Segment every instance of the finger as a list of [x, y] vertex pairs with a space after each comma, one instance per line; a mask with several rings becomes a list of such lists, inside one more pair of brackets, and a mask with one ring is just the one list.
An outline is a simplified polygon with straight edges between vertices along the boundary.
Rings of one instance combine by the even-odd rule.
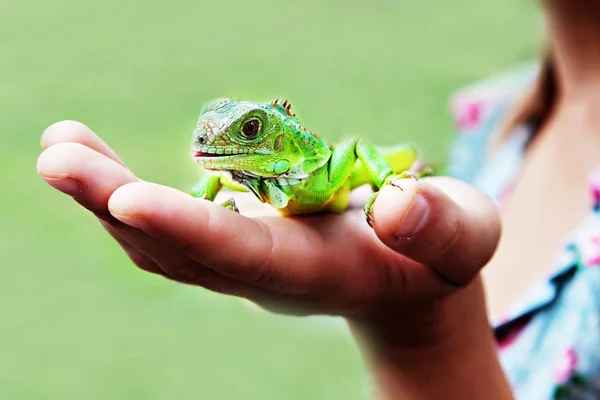
[[112, 224], [102, 220], [98, 220], [103, 227], [121, 247], [133, 263], [141, 269], [145, 271], [167, 277], [166, 273], [162, 270], [154, 260], [136, 248], [121, 236], [119, 229]]
[[[106, 151], [93, 134], [82, 125], [75, 123], [62, 123], [63, 129], [57, 124], [53, 125], [46, 131], [42, 140], [42, 146], [47, 148], [38, 159], [37, 171], [45, 181], [57, 189], [71, 196], [82, 205], [98, 216], [101, 224], [123, 249], [129, 257], [137, 266], [146, 271], [163, 275], [164, 273], [153, 260], [136, 249], [121, 236], [110, 222], [112, 218], [107, 210], [108, 197], [119, 186], [137, 179], [132, 173], [114, 160], [94, 151], [91, 147]], [[84, 143], [69, 142], [68, 138], [77, 140]]]
[[217, 293], [244, 298], [258, 304], [263, 308], [274, 312], [301, 315], [308, 315], [314, 313], [302, 300], [291, 297], [284, 297], [279, 293], [253, 285], [242, 283], [226, 277], [188, 257], [180, 251], [166, 244], [162, 241], [147, 235], [140, 230], [124, 224], [118, 221], [111, 223], [100, 221], [107, 230], [123, 248], [134, 263], [143, 270], [160, 275], [168, 279], [182, 283], [199, 286]]
[[167, 278], [181, 283], [197, 285], [209, 290], [223, 294], [243, 297], [252, 300], [264, 298], [267, 294], [258, 289], [227, 278], [191, 259], [176, 249], [155, 238], [150, 237], [138, 229], [121, 223], [117, 222], [109, 225], [107, 229], [115, 233], [118, 241], [123, 241], [124, 250], [131, 251], [130, 259], [142, 269], [159, 274]]
[[[105, 143], [86, 126], [80, 122], [67, 120], [55, 123], [48, 127], [43, 133], [40, 141], [41, 147], [45, 149], [58, 144], [70, 142], [80, 144], [101, 154], [122, 165], [122, 162], [109, 146]], [[81, 182], [77, 181], [75, 176], [64, 178], [65, 170], [60, 171], [60, 167], [56, 165], [58, 157], [65, 152], [64, 148], [59, 151], [46, 153], [38, 164], [38, 170], [49, 183], [58, 188], [68, 189], [63, 191], [69, 192], [75, 190], [76, 194], [83, 190]], [[154, 261], [139, 251], [125, 240], [109, 222], [99, 219], [101, 225], [122, 248], [134, 264], [145, 271], [162, 275], [165, 274]], [[105, 182], [111, 184], [110, 179]], [[69, 186], [74, 189], [68, 190]]]
[[113, 191], [124, 184], [138, 181], [137, 177], [129, 170], [115, 161], [79, 143], [66, 142], [56, 144], [45, 150], [38, 159], [37, 168], [39, 174], [46, 182], [55, 188], [71, 196], [83, 206], [100, 217], [106, 217], [108, 213], [107, 202]]
[[289, 219], [275, 218], [274, 222], [283, 220], [284, 228], [276, 224], [268, 225], [259, 219], [251, 219], [229, 210], [215, 203], [195, 198], [177, 190], [154, 184], [140, 182], [126, 185], [116, 190], [109, 200], [109, 208], [112, 215], [124, 223], [140, 229], [152, 236], [163, 240], [192, 258], [225, 276], [243, 282], [282, 292], [292, 293], [304, 291], [311, 279], [309, 266], [296, 268], [303, 271], [292, 279], [288, 276], [291, 268], [283, 270], [281, 266], [289, 265], [293, 260], [297, 266], [305, 262], [319, 262], [310, 254], [319, 254], [321, 247], [315, 237], [307, 234], [307, 229]]
[[105, 143], [85, 125], [79, 122], [67, 120], [54, 123], [45, 129], [41, 137], [40, 144], [44, 150], [58, 143], [71, 142], [78, 143], [84, 146], [88, 147], [122, 165], [125, 165], [106, 143]]
[[[81, 144], [97, 152], [122, 165], [123, 164], [116, 154], [96, 135], [86, 126], [80, 122], [67, 120], [54, 123], [43, 132], [40, 142], [42, 148], [46, 149], [57, 144], [69, 142]], [[63, 149], [55, 153], [50, 152], [45, 154], [38, 165], [38, 170], [44, 178], [52, 185], [65, 192], [77, 193], [82, 191], [82, 184], [73, 177], [63, 178], [66, 170], [57, 171], [56, 158], [65, 153]], [[164, 273], [154, 261], [139, 251], [126, 241], [109, 222], [99, 219], [101, 225], [122, 248], [134, 264], [148, 272], [164, 275]]]
[[118, 221], [111, 223], [100, 221], [103, 226], [120, 245], [134, 264], [144, 271], [156, 274], [168, 279], [182, 283], [196, 285], [221, 294], [243, 297], [252, 301], [261, 301], [272, 296], [271, 294], [250, 286], [239, 283], [220, 275], [214, 271], [203, 266], [156, 239], [148, 236], [138, 229], [123, 224]]
[[418, 181], [410, 179], [402, 180], [398, 183], [402, 190], [396, 187], [387, 187], [382, 190], [376, 201], [373, 211], [375, 232], [382, 242], [399, 253], [432, 268], [446, 281], [456, 286], [463, 286], [469, 283], [492, 256], [497, 246], [501, 231], [501, 223], [495, 206], [487, 196], [464, 183], [448, 178], [430, 178]]
[[[246, 294], [237, 284], [218, 276], [213, 271], [203, 267], [185, 257], [174, 250], [168, 248], [157, 240], [149, 237], [140, 231], [106, 218], [108, 214], [108, 198], [120, 186], [138, 180], [133, 174], [123, 166], [99, 153], [78, 143], [65, 142], [53, 145], [43, 152], [38, 162], [39, 174], [52, 185], [72, 196], [81, 204], [106, 221], [102, 224], [117, 241], [136, 265], [143, 269], [183, 283], [194, 283], [222, 293], [227, 293], [234, 289], [241, 294]], [[72, 184], [75, 189], [66, 187]]]

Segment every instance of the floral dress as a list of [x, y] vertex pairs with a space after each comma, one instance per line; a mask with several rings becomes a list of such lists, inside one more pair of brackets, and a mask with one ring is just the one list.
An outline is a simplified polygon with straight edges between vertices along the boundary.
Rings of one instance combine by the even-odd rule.
[[[590, 211], [576, 230], [566, 237], [564, 247], [558, 250], [554, 264], [550, 266], [546, 279], [537, 283], [515, 304], [503, 320], [493, 324], [501, 362], [518, 400], [576, 399], [600, 399], [600, 165], [598, 171], [589, 176]], [[453, 96], [451, 104], [459, 131], [451, 153], [447, 174], [468, 182], [484, 191], [500, 204], [520, 169], [525, 147], [534, 130], [526, 125], [518, 127], [499, 151], [488, 159], [486, 152], [490, 137], [513, 100], [536, 75], [538, 65], [531, 64], [482, 83], [461, 90]]]

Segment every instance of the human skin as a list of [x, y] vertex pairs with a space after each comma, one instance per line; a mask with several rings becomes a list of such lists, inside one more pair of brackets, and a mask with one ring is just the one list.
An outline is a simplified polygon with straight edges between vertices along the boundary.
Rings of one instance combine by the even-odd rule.
[[[65, 120], [51, 126], [44, 133], [41, 140], [43, 151], [38, 160], [38, 172], [47, 183], [73, 198], [82, 206], [93, 212], [139, 268], [166, 278], [225, 294], [246, 298], [271, 311], [300, 315], [319, 314], [340, 315], [348, 320], [382, 393], [392, 399], [405, 394], [415, 399], [439, 398], [441, 394], [456, 393], [462, 398], [512, 398], [496, 356], [496, 346], [488, 322], [479, 272], [494, 253], [501, 230], [497, 210], [486, 196], [466, 184], [447, 178], [399, 181], [403, 190], [390, 186], [382, 191], [373, 208], [374, 228], [368, 226], [360, 209], [349, 211], [343, 215], [328, 215], [293, 218], [241, 215], [208, 201], [192, 197], [179, 190], [139, 180], [102, 140], [81, 123]], [[248, 208], [248, 197], [242, 194], [236, 198], [248, 214], [265, 215], [265, 208]], [[459, 358], [461, 369], [451, 367]], [[437, 385], [430, 385], [433, 375]]]

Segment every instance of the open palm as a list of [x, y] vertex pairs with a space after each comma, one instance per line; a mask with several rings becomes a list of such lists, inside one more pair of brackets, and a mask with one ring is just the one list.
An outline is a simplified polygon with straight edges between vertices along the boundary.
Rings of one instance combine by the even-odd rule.
[[244, 194], [237, 198], [242, 215], [172, 188], [142, 181], [126, 168], [113, 151], [97, 136], [81, 123], [64, 121], [47, 128], [42, 137], [43, 152], [38, 161], [38, 172], [50, 185], [71, 196], [84, 207], [91, 210], [139, 268], [184, 283], [198, 285], [213, 291], [246, 298], [272, 310], [295, 314], [323, 313], [358, 317], [429, 301], [445, 296], [469, 284], [493, 254], [500, 234], [500, 225], [495, 208], [487, 197], [463, 183], [447, 178], [429, 178], [416, 182], [409, 179], [399, 184], [404, 190], [389, 186], [383, 189], [374, 207], [374, 229], [368, 226], [360, 209], [351, 209], [343, 215], [325, 215], [295, 218], [277, 216], [253, 199]]

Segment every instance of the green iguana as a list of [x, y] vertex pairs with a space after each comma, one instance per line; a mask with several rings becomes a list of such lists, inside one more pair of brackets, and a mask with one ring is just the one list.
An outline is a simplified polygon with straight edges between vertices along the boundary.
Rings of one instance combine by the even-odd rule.
[[[250, 191], [262, 202], [270, 204], [283, 215], [303, 215], [323, 212], [342, 213], [348, 205], [350, 191], [364, 184], [370, 184], [375, 192], [367, 202], [364, 208], [368, 223], [372, 225], [371, 210], [379, 190], [386, 184], [393, 184], [393, 180], [417, 176], [409, 170], [417, 160], [417, 152], [412, 146], [404, 145], [382, 152], [361, 137], [351, 137], [336, 145], [330, 144], [302, 126], [292, 111], [287, 100], [279, 100], [264, 104], [248, 101], [239, 101], [223, 98], [209, 101], [202, 106], [199, 119], [192, 137], [192, 155], [200, 166], [209, 172], [193, 190], [192, 196], [213, 201], [220, 190], [225, 187], [240, 191]], [[238, 212], [233, 199], [229, 199], [221, 205]]]

